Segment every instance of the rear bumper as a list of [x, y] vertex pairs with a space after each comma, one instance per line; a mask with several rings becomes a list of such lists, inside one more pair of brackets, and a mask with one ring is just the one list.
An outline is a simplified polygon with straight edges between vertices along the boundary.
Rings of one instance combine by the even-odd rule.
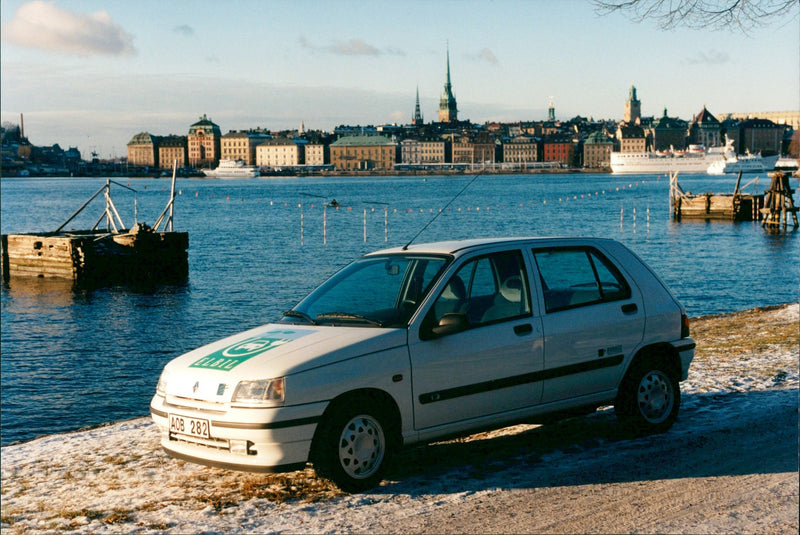
[[[161, 432], [161, 447], [172, 457], [204, 465], [241, 471], [260, 472], [275, 472], [302, 468], [308, 460], [312, 440], [326, 403], [307, 405], [300, 407], [284, 407], [264, 409], [233, 409], [224, 414], [210, 414], [206, 411], [189, 409], [185, 407], [176, 408], [166, 403], [164, 397], [157, 394], [153, 399], [150, 406], [151, 416]], [[170, 431], [169, 414], [175, 414], [188, 418], [203, 419], [209, 422], [209, 438], [200, 438]]]
[[689, 337], [670, 343], [680, 357], [681, 373], [681, 381], [688, 379], [688, 373], [689, 367], [694, 357], [694, 353], [696, 344], [693, 338]]

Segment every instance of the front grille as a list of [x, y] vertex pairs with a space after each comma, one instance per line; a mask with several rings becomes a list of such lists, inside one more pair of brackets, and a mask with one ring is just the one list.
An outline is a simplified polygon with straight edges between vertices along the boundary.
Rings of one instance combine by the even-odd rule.
[[195, 399], [171, 395], [167, 395], [165, 399], [165, 407], [193, 410], [207, 413], [218, 414], [224, 414], [227, 412], [225, 403], [210, 402], [203, 400]]

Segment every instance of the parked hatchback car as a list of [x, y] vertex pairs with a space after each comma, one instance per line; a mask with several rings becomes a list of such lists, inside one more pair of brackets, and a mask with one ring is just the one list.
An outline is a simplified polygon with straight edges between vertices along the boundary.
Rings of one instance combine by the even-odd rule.
[[686, 379], [696, 344], [690, 336], [685, 310], [651, 269], [629, 249], [614, 240], [588, 238], [509, 238], [443, 242], [370, 252], [342, 269], [275, 322], [220, 340], [176, 358], [165, 366], [151, 404], [151, 415], [161, 431], [161, 444], [170, 456], [206, 465], [249, 471], [272, 471], [302, 467], [310, 460], [317, 471], [350, 492], [377, 485], [389, 456], [400, 446], [525, 421], [534, 422], [557, 415], [591, 411], [612, 403], [621, 423], [640, 433], [663, 433], [675, 423], [680, 403], [679, 381]]

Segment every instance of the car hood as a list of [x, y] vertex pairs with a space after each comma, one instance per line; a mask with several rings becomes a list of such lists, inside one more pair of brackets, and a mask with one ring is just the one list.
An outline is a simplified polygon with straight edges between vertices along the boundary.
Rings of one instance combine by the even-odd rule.
[[284, 324], [267, 324], [223, 339], [201, 347], [176, 358], [167, 364], [164, 371], [168, 395], [219, 402], [228, 402], [235, 386], [241, 380], [268, 379], [291, 375], [344, 360], [407, 344], [407, 333], [406, 329], [388, 329], [363, 327], [321, 326], [296, 326]]

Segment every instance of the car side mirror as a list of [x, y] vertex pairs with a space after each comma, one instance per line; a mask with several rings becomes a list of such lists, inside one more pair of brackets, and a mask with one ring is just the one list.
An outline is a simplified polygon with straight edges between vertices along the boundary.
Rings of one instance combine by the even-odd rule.
[[469, 321], [465, 314], [455, 313], [447, 313], [442, 316], [437, 325], [433, 326], [431, 330], [434, 336], [444, 336], [453, 334], [467, 330], [470, 326]]

